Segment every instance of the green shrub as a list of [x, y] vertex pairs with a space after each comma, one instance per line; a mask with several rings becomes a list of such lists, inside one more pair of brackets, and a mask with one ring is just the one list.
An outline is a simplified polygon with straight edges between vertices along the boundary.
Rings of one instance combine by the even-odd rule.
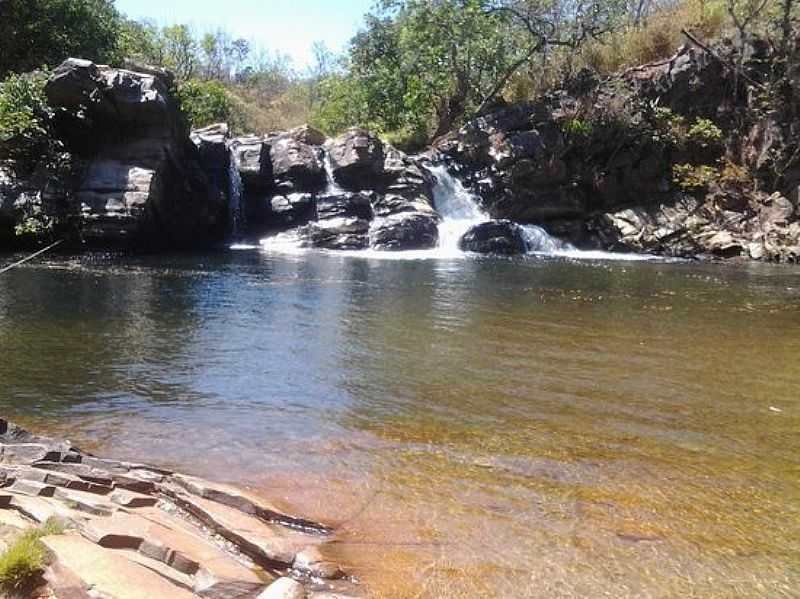
[[694, 165], [686, 163], [673, 165], [673, 182], [682, 190], [688, 192], [695, 192], [707, 190], [710, 185], [718, 179], [719, 173], [717, 169], [708, 165]]
[[709, 119], [701, 118], [697, 118], [693, 125], [689, 129], [687, 133], [687, 140], [703, 148], [705, 148], [718, 145], [722, 140], [722, 130]]
[[47, 559], [47, 550], [40, 540], [44, 536], [60, 534], [64, 533], [64, 526], [54, 519], [50, 519], [40, 527], [28, 530], [21, 534], [0, 557], [0, 588], [7, 592], [13, 592], [23, 589], [35, 580], [45, 568]]
[[19, 159], [25, 157], [32, 157], [49, 143], [48, 124], [52, 113], [43, 90], [49, 74], [41, 71], [23, 75], [12, 74], [0, 83], [0, 159]]
[[593, 132], [593, 126], [591, 122], [580, 118], [569, 118], [561, 123], [562, 131], [567, 134], [579, 137], [588, 137]]
[[228, 92], [223, 83], [217, 80], [204, 81], [194, 79], [180, 85], [177, 91], [177, 96], [180, 107], [192, 127], [203, 127], [216, 122], [228, 122], [234, 118], [236, 109], [235, 101]]

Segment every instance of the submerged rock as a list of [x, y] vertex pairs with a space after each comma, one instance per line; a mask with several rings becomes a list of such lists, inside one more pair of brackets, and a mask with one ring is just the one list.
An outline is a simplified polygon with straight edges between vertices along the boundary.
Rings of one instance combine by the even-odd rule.
[[[328, 591], [351, 597], [358, 588], [343, 577], [342, 569], [320, 550], [331, 532], [326, 526], [288, 514], [260, 497], [233, 486], [221, 484], [144, 464], [102, 459], [84, 453], [67, 443], [34, 435], [0, 419], [0, 476], [4, 490], [0, 495], [0, 518], [5, 524], [25, 528], [56, 520], [65, 528], [41, 539], [52, 555], [45, 578], [54, 596], [102, 596], [129, 597], [149, 594], [154, 597], [306, 597], [305, 581], [324, 578]], [[298, 580], [276, 577], [276, 572], [298, 576]]]
[[459, 247], [464, 251], [505, 255], [523, 254], [527, 252], [527, 246], [523, 230], [519, 225], [507, 220], [493, 220], [474, 226], [465, 233], [459, 243]]

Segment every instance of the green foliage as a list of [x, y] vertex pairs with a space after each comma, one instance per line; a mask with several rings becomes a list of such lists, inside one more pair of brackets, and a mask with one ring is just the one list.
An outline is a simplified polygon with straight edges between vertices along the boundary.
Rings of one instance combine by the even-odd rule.
[[235, 109], [235, 102], [226, 89], [222, 82], [215, 80], [191, 80], [181, 84], [178, 88], [177, 96], [180, 107], [193, 127], [202, 127], [217, 122], [226, 122], [232, 119]]
[[27, 530], [16, 539], [0, 557], [0, 588], [7, 592], [17, 592], [25, 588], [39, 577], [46, 565], [47, 557], [47, 550], [40, 540], [43, 536], [62, 534], [65, 528], [57, 521], [51, 518], [40, 527]]
[[586, 137], [590, 136], [593, 130], [593, 126], [590, 121], [575, 117], [577, 118], [569, 118], [561, 123], [561, 127], [563, 132], [569, 135], [579, 137]]
[[722, 139], [722, 130], [709, 119], [701, 118], [697, 118], [693, 125], [689, 129], [687, 133], [687, 140], [703, 148], [715, 146], [721, 143]]
[[47, 133], [45, 121], [50, 112], [44, 92], [44, 86], [47, 80], [47, 73], [37, 72], [29, 75], [9, 75], [0, 85], [0, 142], [6, 144], [10, 142], [19, 143], [32, 143]]
[[0, 83], [0, 159], [13, 160], [18, 173], [31, 169], [37, 164], [42, 163], [46, 167], [56, 167], [59, 161], [59, 155], [63, 149], [61, 143], [52, 136], [49, 129], [52, 110], [48, 105], [44, 90], [49, 74], [43, 71], [22, 75], [10, 75]]
[[718, 179], [719, 175], [719, 171], [714, 167], [707, 165], [695, 165], [686, 163], [673, 165], [673, 182], [682, 190], [688, 192], [695, 192], [707, 190], [710, 185]]
[[2, 47], [0, 54], [0, 77], [4, 77], [10, 72], [26, 72], [44, 65], [55, 66], [71, 55], [104, 63], [119, 61], [118, 41], [122, 20], [111, 0], [3, 0], [0, 4], [0, 36]]

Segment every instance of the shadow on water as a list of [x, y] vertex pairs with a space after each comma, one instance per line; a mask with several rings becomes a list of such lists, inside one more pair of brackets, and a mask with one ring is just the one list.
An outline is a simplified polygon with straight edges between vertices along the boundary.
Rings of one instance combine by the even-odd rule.
[[776, 267], [696, 264], [572, 262], [559, 259], [386, 261], [312, 253], [294, 256], [231, 252], [211, 255], [126, 259], [95, 257], [56, 259], [12, 271], [0, 283], [0, 405], [9, 417], [74, 438], [107, 454], [177, 466], [188, 471], [250, 485], [340, 526], [339, 548], [344, 558], [378, 596], [676, 596], [791, 596], [800, 585], [800, 402], [796, 394], [800, 380], [800, 270]]

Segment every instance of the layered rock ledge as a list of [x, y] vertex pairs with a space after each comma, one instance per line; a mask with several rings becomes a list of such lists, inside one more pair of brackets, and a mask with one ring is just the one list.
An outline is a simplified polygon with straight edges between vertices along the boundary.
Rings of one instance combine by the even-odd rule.
[[65, 528], [63, 534], [45, 536], [42, 541], [49, 551], [49, 564], [44, 576], [49, 596], [68, 598], [111, 597], [119, 599], [190, 597], [259, 599], [352, 597], [360, 594], [355, 581], [327, 556], [334, 532], [327, 526], [285, 512], [245, 490], [148, 465], [99, 458], [74, 448], [70, 443], [33, 435], [9, 422], [0, 419], [0, 522], [5, 534], [55, 520]]

